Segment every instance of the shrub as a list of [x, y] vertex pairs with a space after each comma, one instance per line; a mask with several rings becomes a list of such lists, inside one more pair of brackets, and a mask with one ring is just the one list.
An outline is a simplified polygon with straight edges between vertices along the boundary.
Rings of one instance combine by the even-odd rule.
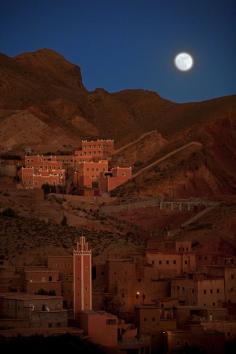
[[2, 211], [2, 216], [15, 218], [16, 216], [16, 215], [15, 211], [11, 208], [7, 208]]
[[67, 217], [64, 215], [62, 219], [61, 224], [63, 226], [67, 226]]

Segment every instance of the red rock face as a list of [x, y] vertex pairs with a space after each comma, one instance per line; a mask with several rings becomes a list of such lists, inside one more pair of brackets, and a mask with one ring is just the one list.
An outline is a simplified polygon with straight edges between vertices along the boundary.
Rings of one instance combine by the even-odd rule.
[[129, 183], [123, 193], [134, 193], [151, 195], [198, 196], [209, 196], [225, 193], [235, 193], [236, 182], [235, 178], [236, 128], [236, 96], [230, 96], [204, 102], [184, 104], [177, 104], [163, 99], [156, 93], [143, 90], [127, 90], [110, 94], [101, 88], [89, 93], [83, 85], [80, 68], [70, 63], [58, 53], [48, 49], [43, 49], [32, 53], [27, 53], [11, 58], [4, 55], [0, 55], [0, 140], [3, 147], [7, 146], [9, 150], [17, 151], [26, 145], [42, 152], [59, 150], [66, 146], [73, 148], [78, 146], [80, 138], [90, 136], [115, 139], [117, 148], [130, 143], [147, 132], [155, 130], [155, 132], [133, 144], [114, 156], [114, 163], [119, 162], [119, 166], [132, 165], [135, 172], [175, 149], [191, 141], [198, 141], [202, 143], [202, 149], [194, 151], [190, 149], [177, 155], [152, 169], [135, 180], [135, 186]]

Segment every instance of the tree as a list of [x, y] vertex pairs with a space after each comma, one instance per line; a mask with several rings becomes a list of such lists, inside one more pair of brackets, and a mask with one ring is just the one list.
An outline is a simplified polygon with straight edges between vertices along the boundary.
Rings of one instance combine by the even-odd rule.
[[67, 226], [67, 217], [64, 215], [62, 219], [61, 224], [63, 226]]
[[44, 192], [44, 195], [46, 195], [50, 193], [51, 189], [49, 184], [47, 183], [45, 184], [44, 185], [43, 183], [42, 188]]
[[15, 218], [16, 216], [16, 215], [15, 211], [11, 208], [7, 208], [2, 211], [2, 216], [10, 217]]

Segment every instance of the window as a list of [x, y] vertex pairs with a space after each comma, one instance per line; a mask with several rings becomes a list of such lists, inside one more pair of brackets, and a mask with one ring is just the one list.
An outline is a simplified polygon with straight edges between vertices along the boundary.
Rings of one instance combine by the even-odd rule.
[[184, 263], [186, 264], [184, 265], [188, 264], [188, 262], [186, 259]]
[[231, 274], [231, 278], [233, 281], [234, 277], [234, 274]]
[[48, 280], [49, 278], [49, 281], [52, 281], [52, 276], [49, 276]]
[[212, 305], [215, 306], [215, 302], [213, 302]]
[[211, 288], [210, 291], [211, 295], [213, 292], [213, 290]]
[[220, 289], [216, 289], [218, 290], [215, 292], [220, 293]]
[[144, 320], [145, 323], [147, 320], [147, 318], [145, 316], [143, 320]]
[[159, 262], [160, 266], [162, 263], [161, 259]]
[[169, 260], [166, 260], [166, 264], [169, 264]]
[[203, 293], [206, 294], [208, 292], [204, 289]]
[[155, 322], [155, 317], [153, 317], [152, 320], [152, 322]]
[[115, 325], [116, 323], [116, 319], [107, 319], [106, 322], [107, 325]]
[[173, 264], [176, 264], [176, 260], [173, 260]]

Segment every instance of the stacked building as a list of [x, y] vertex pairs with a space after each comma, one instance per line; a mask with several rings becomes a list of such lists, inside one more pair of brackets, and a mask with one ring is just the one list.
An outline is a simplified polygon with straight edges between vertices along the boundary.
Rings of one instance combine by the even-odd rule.
[[58, 160], [57, 156], [30, 155], [25, 155], [25, 167], [22, 167], [20, 175], [23, 186], [28, 189], [41, 188], [45, 184], [57, 186], [58, 185], [64, 185], [66, 177], [66, 171], [63, 167], [63, 163]]
[[[14, 326], [14, 321], [29, 326], [61, 326], [65, 324], [65, 310], [72, 314], [71, 319], [96, 343], [108, 346], [123, 346], [124, 351], [130, 348], [148, 350], [150, 343], [152, 349], [167, 352], [186, 346], [200, 346], [207, 353], [221, 353], [225, 342], [236, 338], [236, 257], [233, 249], [225, 255], [223, 251], [219, 250], [213, 254], [203, 247], [192, 247], [191, 241], [181, 240], [169, 240], [149, 242], [144, 253], [131, 254], [126, 258], [109, 257], [103, 262], [93, 264], [91, 250], [84, 237], [81, 237], [72, 256], [48, 256], [47, 267], [28, 267], [16, 270], [6, 264], [2, 264], [0, 275], [1, 284], [0, 307], [1, 320], [0, 325]], [[12, 311], [19, 305], [19, 309], [23, 306], [25, 315]], [[126, 319], [131, 325], [127, 324], [119, 318]], [[48, 313], [40, 314], [36, 311]], [[118, 341], [122, 339], [122, 344]]]
[[116, 167], [109, 169], [109, 162], [114, 151], [114, 141], [101, 139], [97, 140], [82, 140], [81, 149], [75, 150], [72, 155], [55, 155], [51, 156], [39, 155], [26, 155], [24, 165], [21, 170], [20, 176], [24, 188], [41, 188], [43, 184], [56, 185], [65, 185], [67, 179], [73, 182], [74, 187], [78, 189], [82, 194], [87, 190], [94, 191], [98, 194], [108, 193], [131, 178], [132, 174], [132, 170], [131, 167]]

